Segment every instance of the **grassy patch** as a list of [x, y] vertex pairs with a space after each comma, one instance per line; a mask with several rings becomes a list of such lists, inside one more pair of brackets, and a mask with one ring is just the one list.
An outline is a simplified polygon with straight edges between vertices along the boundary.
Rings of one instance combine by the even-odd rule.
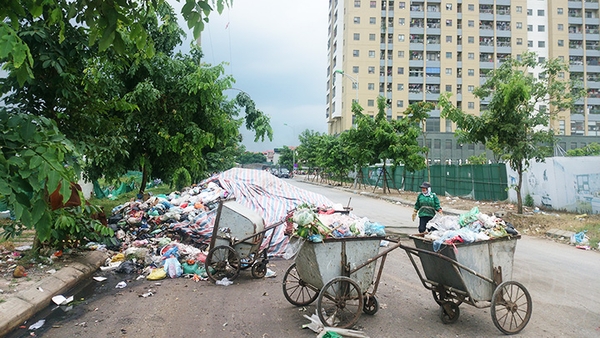
[[[135, 200], [137, 197], [138, 191], [136, 190], [130, 192], [119, 195], [116, 199], [102, 198], [104, 199], [93, 198], [89, 200], [90, 203], [95, 205], [102, 206], [108, 218], [111, 214], [111, 212], [114, 207], [121, 205], [129, 201]], [[161, 184], [161, 185], [147, 189], [146, 192], [152, 193], [154, 195], [164, 194], [168, 194], [172, 192], [172, 190], [169, 186], [165, 184]]]

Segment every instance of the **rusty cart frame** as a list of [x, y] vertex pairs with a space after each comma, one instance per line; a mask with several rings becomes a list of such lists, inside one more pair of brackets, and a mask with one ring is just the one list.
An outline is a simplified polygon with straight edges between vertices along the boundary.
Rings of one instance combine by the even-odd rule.
[[[313, 242], [305, 241], [296, 255], [295, 262], [289, 267], [284, 276], [282, 284], [284, 296], [292, 304], [296, 306], [306, 306], [316, 300], [317, 313], [319, 318], [324, 325], [348, 328], [355, 324], [362, 312], [373, 316], [380, 307], [375, 296], [381, 277], [387, 254], [401, 245], [394, 245], [380, 253], [380, 242], [386, 238], [382, 236], [366, 237], [325, 238], [322, 242]], [[378, 259], [382, 258], [377, 273], [375, 271]]]
[[[532, 302], [530, 294], [522, 284], [512, 280], [513, 259], [517, 241], [521, 235], [503, 237], [484, 241], [478, 241], [467, 244], [442, 245], [438, 253], [433, 250], [433, 241], [425, 239], [423, 235], [412, 235], [415, 247], [400, 245], [406, 252], [423, 285], [432, 292], [434, 300], [440, 305], [440, 317], [443, 323], [447, 324], [456, 322], [460, 316], [459, 304], [464, 303], [480, 308], [490, 307], [490, 311], [493, 323], [503, 334], [515, 334], [521, 331], [527, 324], [531, 316], [532, 308]], [[418, 257], [421, 263], [420, 269], [414, 257]]]
[[206, 272], [210, 280], [214, 282], [226, 278], [230, 281], [236, 279], [242, 269], [251, 268], [251, 273], [254, 278], [262, 278], [267, 274], [268, 254], [275, 231], [271, 232], [267, 246], [261, 250], [261, 246], [266, 233], [285, 223], [285, 219], [265, 227], [263, 218], [254, 211], [230, 199], [231, 200], [220, 200], [217, 208], [217, 212], [205, 265]]

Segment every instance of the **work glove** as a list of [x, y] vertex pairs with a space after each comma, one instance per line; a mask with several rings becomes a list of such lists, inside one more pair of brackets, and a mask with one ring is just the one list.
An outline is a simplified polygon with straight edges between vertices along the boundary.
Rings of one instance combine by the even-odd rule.
[[414, 211], [412, 215], [412, 221], [414, 221], [415, 220], [417, 215], [417, 211]]

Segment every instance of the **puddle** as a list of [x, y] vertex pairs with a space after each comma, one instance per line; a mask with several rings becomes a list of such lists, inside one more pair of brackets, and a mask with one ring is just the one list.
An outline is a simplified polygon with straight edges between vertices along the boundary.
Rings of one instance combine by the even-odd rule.
[[[99, 298], [123, 291], [115, 287], [116, 284], [124, 280], [131, 280], [133, 284], [137, 274], [118, 274], [111, 271], [105, 272], [98, 272], [85, 281], [81, 282], [72, 289], [64, 293], [63, 296], [68, 297], [73, 296], [73, 301], [67, 305], [59, 306], [52, 302], [51, 304], [31, 318], [26, 323], [20, 324], [25, 328], [17, 328], [4, 337], [9, 338], [20, 338], [31, 337], [33, 332], [37, 337], [43, 337], [44, 333], [51, 329], [55, 325], [61, 325], [61, 323], [68, 321], [75, 320], [85, 313], [84, 308], [81, 304], [88, 304]], [[29, 330], [28, 328], [44, 319], [43, 325], [39, 328], [35, 330]], [[92, 278], [98, 276], [107, 278], [103, 281], [97, 281]]]

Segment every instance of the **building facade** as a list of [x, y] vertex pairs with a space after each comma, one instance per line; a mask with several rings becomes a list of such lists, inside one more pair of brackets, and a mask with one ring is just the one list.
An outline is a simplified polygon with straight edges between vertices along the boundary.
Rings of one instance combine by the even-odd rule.
[[[329, 22], [327, 104], [328, 134], [338, 134], [353, 127], [352, 101], [357, 100], [364, 109], [363, 114], [374, 116], [377, 112], [377, 96], [387, 97], [390, 106], [386, 112], [389, 119], [401, 118], [405, 109], [413, 102], [428, 101], [436, 103], [441, 93], [450, 92], [453, 103], [467, 113], [478, 116], [488, 103], [474, 97], [473, 90], [485, 82], [487, 73], [495, 68], [507, 57], [517, 57], [527, 51], [535, 51], [540, 59], [559, 58], [570, 64], [570, 76], [581, 80], [588, 91], [588, 96], [578, 102], [573, 110], [561, 112], [550, 124], [566, 145], [600, 142], [600, 21], [598, 0], [571, 1], [563, 0], [409, 0], [398, 1], [372, 0], [330, 0]], [[439, 110], [432, 110], [426, 124], [426, 131], [434, 136], [456, 131], [452, 121], [441, 118]], [[458, 146], [450, 137], [442, 137], [440, 146], [456, 150]], [[532, 76], [543, 76], [538, 69], [531, 69]], [[575, 136], [576, 141], [570, 142], [570, 136]]]

